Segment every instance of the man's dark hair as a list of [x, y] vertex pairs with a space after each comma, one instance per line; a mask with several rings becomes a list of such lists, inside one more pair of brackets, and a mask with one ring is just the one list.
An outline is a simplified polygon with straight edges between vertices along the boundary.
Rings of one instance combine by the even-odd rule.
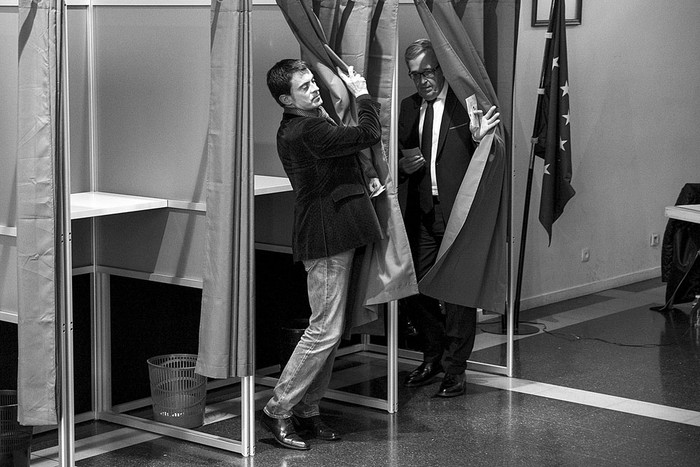
[[415, 58], [421, 54], [428, 51], [434, 51], [431, 41], [427, 39], [418, 39], [408, 46], [405, 52], [404, 57], [406, 64], [411, 60]]
[[303, 72], [309, 69], [307, 63], [299, 59], [285, 59], [276, 63], [267, 73], [267, 86], [276, 102], [283, 107], [285, 106], [278, 98], [284, 94], [291, 94], [291, 81], [294, 74], [298, 72]]

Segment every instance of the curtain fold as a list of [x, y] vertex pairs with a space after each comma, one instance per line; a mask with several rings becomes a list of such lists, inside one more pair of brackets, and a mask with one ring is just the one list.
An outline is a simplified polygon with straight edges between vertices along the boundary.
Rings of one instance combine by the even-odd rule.
[[385, 149], [389, 143], [392, 91], [397, 33], [398, 0], [362, 0], [358, 1], [320, 0], [276, 0], [301, 47], [301, 56], [311, 67], [321, 90], [326, 110], [334, 119], [347, 125], [356, 124], [357, 118], [354, 100], [337, 74], [335, 68], [340, 62], [352, 66], [365, 77], [370, 95], [382, 105], [380, 116], [383, 129], [382, 142], [365, 152], [363, 156], [371, 159], [382, 183], [386, 186], [386, 193], [374, 199], [376, 213], [385, 234], [382, 240], [366, 247], [363, 255], [356, 259], [357, 274], [354, 278], [353, 292], [349, 298], [349, 329], [371, 323], [379, 318], [379, 305], [417, 293], [418, 289], [407, 237], [400, 211], [395, 185], [389, 169]]
[[57, 160], [60, 154], [57, 138], [59, 126], [59, 81], [58, 52], [60, 48], [60, 32], [56, 0], [20, 0], [19, 6], [18, 122], [17, 181], [18, 338], [19, 342], [18, 381], [18, 419], [22, 425], [51, 425], [57, 423], [57, 338], [56, 334], [57, 314], [57, 283], [58, 263], [57, 240], [60, 229], [56, 217], [57, 201], [56, 172]]
[[[422, 293], [448, 302], [503, 313], [507, 305], [508, 263], [510, 176], [510, 146], [505, 126], [502, 122], [492, 135], [485, 137], [473, 155], [450, 216], [443, 241], [435, 263], [418, 285]], [[462, 104], [466, 108], [466, 98], [474, 93], [481, 109], [485, 112], [493, 105], [499, 106], [497, 96], [483, 62], [465, 28], [452, 0], [434, 0], [429, 7], [425, 0], [414, 0], [419, 15], [425, 27], [447, 80]], [[511, 35], [511, 47], [515, 47], [515, 36]], [[512, 92], [512, 79], [509, 88], [503, 92]], [[501, 112], [507, 116], [511, 112]]]
[[213, 378], [243, 377], [254, 375], [254, 319], [254, 228], [253, 209], [254, 193], [252, 116], [251, 93], [252, 84], [251, 25], [251, 0], [212, 0], [211, 35], [211, 83], [206, 185], [206, 228], [202, 302], [198, 358], [195, 372]]

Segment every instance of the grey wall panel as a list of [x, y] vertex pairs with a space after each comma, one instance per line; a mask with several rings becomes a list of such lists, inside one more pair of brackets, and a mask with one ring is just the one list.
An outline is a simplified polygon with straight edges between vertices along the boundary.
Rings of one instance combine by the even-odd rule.
[[16, 227], [16, 158], [17, 136], [17, 84], [18, 62], [18, 7], [0, 7], [0, 226]]
[[[98, 219], [98, 239], [99, 249], [97, 261], [98, 265], [192, 280], [202, 280], [202, 275], [205, 234], [205, 213], [170, 209], [157, 210], [107, 216]], [[285, 247], [291, 246], [291, 235], [293, 216], [293, 205], [294, 195], [290, 192], [277, 194], [258, 196], [255, 202], [255, 241]], [[80, 249], [74, 237], [74, 250]]]
[[255, 174], [286, 176], [277, 155], [276, 142], [276, 135], [282, 115], [282, 108], [276, 104], [269, 92], [266, 83], [266, 73], [277, 61], [288, 58], [300, 58], [300, 48], [297, 41], [286, 22], [280, 9], [275, 5], [256, 5], [252, 15], [252, 31], [253, 63], [254, 143]]
[[90, 191], [91, 164], [89, 150], [89, 117], [90, 119], [88, 68], [87, 39], [87, 13], [85, 8], [74, 9], [70, 7], [67, 18], [68, 31], [67, 44], [68, 48], [69, 96], [70, 137], [71, 179], [71, 193]]
[[17, 257], [16, 238], [7, 236], [0, 235], [0, 312], [11, 312], [16, 313], [18, 309], [17, 282]]
[[80, 219], [72, 222], [71, 230], [72, 229], [72, 263], [73, 268], [79, 268], [93, 265], [92, 258], [92, 251], [93, 247], [92, 236], [92, 219]]
[[206, 165], [204, 156], [209, 103], [209, 7], [157, 7], [101, 7], [95, 9], [98, 172], [98, 190], [198, 202], [204, 199], [203, 183]]
[[196, 280], [202, 280], [205, 216], [204, 212], [191, 212], [175, 210], [161, 209], [157, 210], [108, 216], [98, 219], [98, 240], [100, 247], [97, 261], [97, 265]]
[[255, 242], [264, 243], [274, 245], [291, 247], [292, 232], [294, 209], [294, 194], [289, 192], [275, 194], [265, 195], [255, 197]]

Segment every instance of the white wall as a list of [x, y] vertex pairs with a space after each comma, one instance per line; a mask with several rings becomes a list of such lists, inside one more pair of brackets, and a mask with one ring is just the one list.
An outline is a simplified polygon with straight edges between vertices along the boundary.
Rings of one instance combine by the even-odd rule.
[[[700, 134], [696, 129], [700, 114], [700, 2], [693, 0], [662, 2], [647, 0], [583, 0], [582, 25], [567, 28], [572, 140], [573, 186], [577, 193], [567, 205], [562, 216], [554, 225], [551, 248], [547, 246], [547, 235], [538, 220], [541, 164], [536, 167], [523, 279], [523, 309], [648, 278], [660, 277], [660, 247], [650, 248], [649, 237], [653, 231], [663, 236], [666, 223], [663, 207], [674, 204], [683, 183], [700, 182], [699, 146]], [[517, 164], [516, 194], [523, 198], [538, 83], [544, 48], [544, 28], [530, 28], [531, 0], [522, 0], [516, 76], [515, 114], [513, 131]], [[581, 263], [581, 249], [590, 248], [590, 262]]]

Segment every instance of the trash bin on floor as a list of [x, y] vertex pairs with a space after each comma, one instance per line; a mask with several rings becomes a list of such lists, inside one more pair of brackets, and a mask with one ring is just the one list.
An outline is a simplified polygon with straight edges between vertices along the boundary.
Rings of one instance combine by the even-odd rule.
[[279, 351], [279, 360], [281, 371], [288, 361], [301, 338], [309, 324], [309, 320], [304, 318], [298, 319], [290, 319], [281, 329], [281, 335]]
[[197, 355], [187, 354], [171, 354], [153, 357], [148, 359], [149, 373], [154, 420], [185, 428], [195, 428], [203, 425], [206, 399], [206, 377], [195, 373]]
[[20, 425], [17, 420], [17, 391], [13, 390], [0, 390], [0, 467], [28, 467], [30, 463], [33, 427]]

